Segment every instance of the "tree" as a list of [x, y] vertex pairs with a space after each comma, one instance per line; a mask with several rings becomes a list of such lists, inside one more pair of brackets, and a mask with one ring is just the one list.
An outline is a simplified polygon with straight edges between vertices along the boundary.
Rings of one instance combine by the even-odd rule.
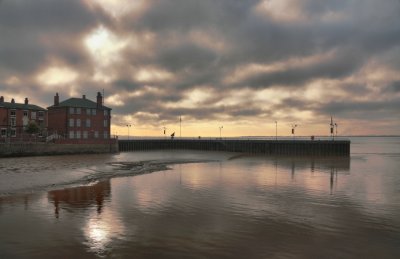
[[25, 131], [30, 134], [35, 134], [39, 132], [39, 128], [37, 124], [35, 123], [37, 122], [32, 121], [31, 122], [30, 121], [26, 127]]

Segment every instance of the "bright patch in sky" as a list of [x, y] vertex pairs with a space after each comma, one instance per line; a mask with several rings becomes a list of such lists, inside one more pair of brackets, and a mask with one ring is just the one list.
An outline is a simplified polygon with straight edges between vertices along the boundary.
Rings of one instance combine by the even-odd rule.
[[127, 45], [128, 41], [120, 38], [103, 26], [100, 26], [94, 30], [84, 39], [84, 43], [92, 58], [94, 62], [94, 71], [93, 79], [97, 81], [101, 81], [107, 83], [111, 81], [115, 76], [111, 71], [112, 66], [121, 60], [120, 51]]
[[112, 95], [106, 98], [105, 101], [108, 104], [106, 105], [113, 106], [123, 106], [125, 104], [122, 99], [120, 95], [119, 94], [116, 94]]
[[93, 0], [96, 4], [100, 5], [103, 9], [113, 17], [118, 18], [129, 13], [133, 11], [139, 7], [143, 4], [141, 0]]
[[61, 85], [70, 83], [74, 81], [78, 78], [78, 73], [70, 68], [66, 67], [51, 67], [42, 72], [39, 76], [38, 74], [37, 79], [40, 83], [48, 86]]
[[93, 59], [101, 65], [104, 66], [110, 65], [112, 63], [118, 61], [120, 57], [119, 54], [120, 50], [126, 46], [126, 42], [115, 35], [110, 31], [103, 26], [99, 26], [87, 36], [84, 40], [85, 45], [90, 53]]
[[168, 80], [174, 77], [173, 76], [173, 75], [167, 71], [162, 70], [158, 69], [150, 68], [148, 69], [141, 69], [136, 73], [135, 77], [138, 81], [143, 82], [148, 82], [157, 81]]

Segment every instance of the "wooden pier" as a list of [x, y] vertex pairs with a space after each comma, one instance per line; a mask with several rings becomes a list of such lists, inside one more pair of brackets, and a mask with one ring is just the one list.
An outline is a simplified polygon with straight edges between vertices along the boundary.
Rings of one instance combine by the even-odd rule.
[[310, 156], [350, 156], [350, 140], [266, 140], [216, 139], [134, 139], [132, 140], [118, 140], [119, 152], [158, 150], [166, 150], [170, 149], [189, 150], [217, 151], [236, 152], [256, 154], [275, 155], [287, 155]]

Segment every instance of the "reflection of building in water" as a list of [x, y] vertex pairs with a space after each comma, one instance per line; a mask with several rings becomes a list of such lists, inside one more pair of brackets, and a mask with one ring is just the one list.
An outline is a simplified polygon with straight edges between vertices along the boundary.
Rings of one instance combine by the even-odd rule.
[[94, 185], [69, 188], [60, 190], [56, 190], [48, 192], [48, 198], [54, 203], [55, 209], [55, 214], [58, 218], [60, 211], [60, 206], [61, 204], [66, 207], [80, 208], [84, 208], [89, 207], [95, 203], [97, 207], [97, 211], [100, 215], [103, 205], [105, 199], [110, 196], [111, 190], [111, 185], [109, 180], [105, 181], [99, 182]]

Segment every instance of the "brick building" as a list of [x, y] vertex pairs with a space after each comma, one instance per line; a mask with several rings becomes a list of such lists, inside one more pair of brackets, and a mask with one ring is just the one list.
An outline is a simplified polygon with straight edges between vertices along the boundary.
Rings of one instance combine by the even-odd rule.
[[58, 92], [54, 97], [54, 104], [48, 108], [48, 131], [50, 137], [65, 139], [72, 143], [79, 142], [103, 143], [106, 140], [110, 140], [110, 131], [111, 109], [103, 105], [103, 98], [100, 92], [98, 92], [96, 102], [87, 99], [85, 95], [80, 98], [70, 98], [64, 101], [60, 102]]
[[[30, 140], [34, 137], [44, 138], [46, 134], [47, 120], [47, 111], [43, 108], [36, 105], [29, 104], [28, 98], [25, 98], [24, 103], [16, 103], [14, 99], [11, 100], [11, 102], [5, 102], [3, 96], [0, 97], [0, 142]], [[31, 133], [27, 133], [26, 130], [29, 124], [35, 124], [38, 131], [33, 137]]]

